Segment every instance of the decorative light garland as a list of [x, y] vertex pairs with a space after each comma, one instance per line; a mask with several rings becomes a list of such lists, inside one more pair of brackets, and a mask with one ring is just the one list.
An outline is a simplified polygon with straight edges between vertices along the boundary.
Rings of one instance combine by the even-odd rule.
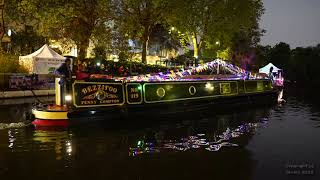
[[153, 74], [140, 75], [124, 77], [115, 77], [114, 80], [119, 81], [124, 81], [129, 82], [133, 81], [138, 82], [163, 81], [184, 81], [197, 80], [193, 78], [191, 79], [186, 79], [185, 77], [208, 70], [209, 69], [215, 69], [222, 68], [225, 70], [229, 71], [235, 77], [230, 77], [226, 79], [263, 79], [263, 77], [260, 77], [256, 74], [245, 70], [239, 67], [222, 60], [218, 59], [215, 60], [202, 65], [185, 70], [181, 70], [177, 72], [170, 70], [169, 72], [165, 73], [162, 72]]

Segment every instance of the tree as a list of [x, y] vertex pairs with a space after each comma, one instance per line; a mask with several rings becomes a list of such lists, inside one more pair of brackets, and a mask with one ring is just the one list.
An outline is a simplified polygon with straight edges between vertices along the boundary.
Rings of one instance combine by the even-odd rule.
[[2, 52], [2, 49], [0, 49], [0, 73], [27, 73], [28, 71], [23, 67], [19, 65], [18, 56], [13, 55]]
[[318, 70], [320, 66], [320, 50], [319, 45], [315, 47], [305, 47], [307, 48], [298, 47], [292, 50], [291, 53], [291, 58], [289, 62], [287, 67], [284, 67], [287, 73], [285, 74], [289, 76], [289, 79], [297, 81], [300, 83], [311, 83], [308, 85], [317, 85], [318, 87], [320, 80], [320, 76]]
[[[247, 15], [249, 19], [249, 21], [246, 27], [242, 28], [241, 28], [236, 32], [234, 34], [231, 41], [231, 51], [234, 56], [237, 63], [243, 64], [247, 64], [251, 66], [255, 66], [260, 64], [258, 63], [262, 63], [259, 59], [257, 50], [259, 51], [258, 43], [260, 42], [260, 37], [267, 31], [259, 29], [259, 24], [260, 18], [264, 11], [262, 2], [260, 1], [249, 1]], [[262, 51], [266, 50], [268, 49], [262, 49], [264, 50]], [[255, 62], [253, 61], [258, 61], [259, 62]], [[260, 59], [261, 61], [261, 56]]]
[[249, 32], [256, 24], [263, 11], [263, 7], [260, 0], [227, 0], [223, 1], [201, 0], [178, 0], [172, 2], [174, 8], [173, 13], [170, 17], [169, 22], [172, 26], [188, 37], [189, 41], [193, 46], [194, 53], [194, 57], [197, 58], [201, 56], [202, 49], [206, 48], [208, 49], [213, 48], [217, 45], [222, 49], [231, 46], [232, 39], [235, 33], [240, 31]]
[[142, 62], [146, 64], [146, 59], [147, 51], [150, 35], [152, 31], [156, 25], [161, 23], [166, 15], [166, 10], [168, 6], [168, 1], [164, 0], [115, 0], [113, 9], [115, 10], [114, 15], [117, 25], [120, 26], [122, 32], [128, 36], [128, 38], [135, 39], [139, 39], [142, 43]]
[[102, 0], [76, 0], [62, 1], [48, 0], [46, 1], [40, 1], [47, 7], [47, 11], [45, 10], [41, 11], [40, 18], [46, 18], [41, 21], [43, 25], [42, 32], [50, 36], [59, 38], [64, 37], [68, 37], [74, 41], [77, 46], [79, 59], [83, 59], [86, 55], [86, 51], [89, 45], [90, 38], [91, 38], [95, 35], [100, 34], [95, 30], [99, 29], [105, 31], [101, 34], [108, 33], [104, 30], [108, 28], [106, 24], [108, 18], [107, 14], [108, 10], [108, 1]]
[[114, 53], [112, 54], [117, 54], [119, 57], [120, 59], [120, 55], [122, 57], [126, 57], [129, 59], [131, 59], [134, 54], [134, 47], [130, 47], [129, 45], [129, 41], [128, 36], [125, 32], [122, 26], [115, 26], [113, 27], [112, 38], [112, 49], [110, 49], [110, 52]]
[[19, 54], [28, 54], [33, 52], [43, 46], [46, 42], [44, 37], [40, 36], [36, 33], [34, 32], [32, 28], [31, 28], [27, 31], [17, 32], [13, 34], [12, 35], [11, 41], [13, 49], [12, 49], [14, 53]]
[[5, 33], [4, 20], [4, 6], [5, 2], [4, 0], [0, 0], [0, 44], [2, 41], [3, 37]]
[[106, 57], [106, 49], [105, 48], [100, 46], [96, 46], [93, 50], [95, 58], [101, 60], [101, 59], [105, 59]]
[[281, 42], [277, 44], [271, 49], [270, 56], [270, 61], [277, 66], [283, 69], [286, 69], [288, 66], [290, 60], [291, 52], [289, 44], [283, 43], [285, 42]]
[[[98, 35], [102, 34], [104, 35], [108, 33], [108, 27], [106, 23], [109, 19], [108, 13], [109, 1], [103, 0], [63, 0], [59, 1], [53, 0], [11, 0], [14, 1], [9, 7], [16, 9], [14, 17], [16, 21], [26, 21], [33, 24], [38, 33], [51, 39], [69, 38], [77, 45], [79, 58], [82, 59], [85, 57], [87, 48], [89, 46], [89, 42], [92, 37], [96, 37], [97, 39], [107, 39], [97, 37]], [[10, 16], [10, 12], [8, 9], [8, 13]], [[39, 11], [40, 7], [42, 11]], [[33, 20], [29, 19], [33, 18]]]
[[179, 49], [181, 46], [181, 45], [177, 37], [176, 37], [165, 28], [164, 25], [160, 24], [157, 24], [153, 29], [150, 35], [149, 41], [151, 46], [152, 45], [157, 46], [159, 51], [161, 51], [161, 53], [171, 51], [178, 51], [178, 47]]
[[262, 67], [268, 64], [270, 60], [271, 46], [263, 46], [259, 45], [255, 47], [256, 60], [255, 65], [258, 67]]

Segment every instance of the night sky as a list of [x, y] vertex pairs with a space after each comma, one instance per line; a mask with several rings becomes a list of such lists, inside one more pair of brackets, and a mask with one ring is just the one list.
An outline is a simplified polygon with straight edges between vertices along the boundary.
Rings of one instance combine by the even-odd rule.
[[291, 48], [300, 47], [314, 46], [320, 43], [320, 0], [263, 0], [265, 9], [265, 14], [262, 16], [260, 26], [263, 29], [267, 30], [267, 31], [262, 38], [261, 43], [263, 45], [269, 45], [273, 46], [281, 41], [289, 44]]

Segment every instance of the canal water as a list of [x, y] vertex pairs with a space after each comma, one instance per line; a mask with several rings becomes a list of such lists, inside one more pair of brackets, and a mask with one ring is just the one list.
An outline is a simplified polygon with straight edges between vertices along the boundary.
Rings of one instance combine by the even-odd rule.
[[125, 179], [135, 180], [200, 179], [298, 179], [320, 179], [320, 146], [319, 142], [320, 134], [320, 105], [314, 94], [304, 90], [298, 90], [292, 87], [285, 91], [284, 96], [286, 103], [269, 106], [243, 107], [216, 112], [213, 108], [211, 112], [203, 112], [167, 117], [146, 117], [122, 119], [108, 119], [107, 113], [103, 121], [98, 121], [87, 124], [82, 124], [65, 129], [37, 129], [24, 120], [24, 113], [29, 110], [32, 100], [18, 102], [17, 100], [2, 102], [0, 106], [0, 180], [27, 179], [41, 180], [84, 179], [108, 179], [112, 180]]

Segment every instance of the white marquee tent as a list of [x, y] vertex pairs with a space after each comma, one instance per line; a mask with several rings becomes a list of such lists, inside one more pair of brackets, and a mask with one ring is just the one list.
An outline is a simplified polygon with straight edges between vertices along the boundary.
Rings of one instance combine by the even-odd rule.
[[28, 69], [29, 73], [44, 74], [48, 74], [53, 73], [56, 68], [60, 66], [60, 64], [64, 62], [65, 58], [53, 50], [46, 44], [43, 46], [38, 50], [31, 54], [24, 56], [20, 56], [19, 59], [19, 64], [23, 66]]
[[270, 70], [271, 67], [273, 67], [273, 72], [276, 73], [280, 70], [282, 69], [280, 69], [271, 63], [270, 63], [265, 66], [259, 69], [259, 73], [263, 73], [268, 74]]

